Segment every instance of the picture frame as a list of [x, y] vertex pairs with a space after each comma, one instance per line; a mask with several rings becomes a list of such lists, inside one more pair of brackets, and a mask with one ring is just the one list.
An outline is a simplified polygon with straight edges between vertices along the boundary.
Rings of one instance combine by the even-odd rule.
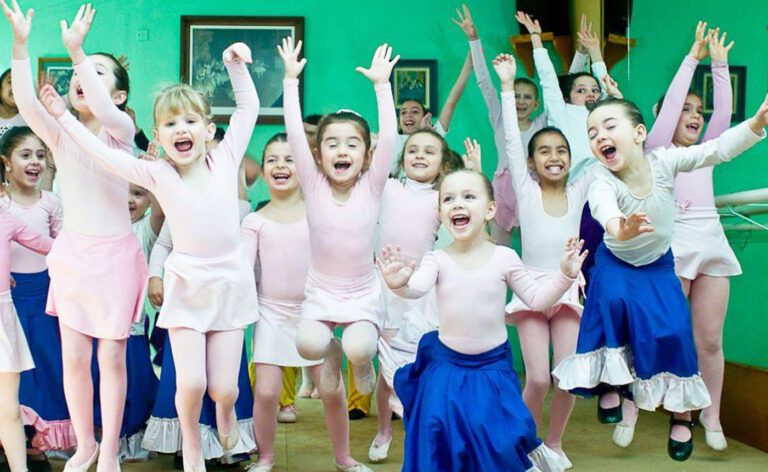
[[73, 71], [72, 60], [68, 57], [40, 57], [38, 60], [38, 85], [46, 82], [50, 82], [61, 97], [67, 97], [69, 90], [69, 86]]
[[438, 67], [437, 60], [431, 59], [401, 59], [393, 68], [392, 77], [392, 87], [395, 106], [398, 110], [406, 100], [419, 100], [428, 111], [435, 113], [438, 106]]
[[[260, 97], [259, 124], [284, 124], [283, 97], [283, 63], [277, 51], [277, 46], [285, 36], [293, 36], [295, 42], [304, 41], [304, 17], [211, 16], [181, 16], [181, 81], [202, 92], [209, 100], [216, 123], [227, 123], [235, 108], [234, 95], [221, 56], [226, 47], [236, 42], [243, 42], [251, 48], [253, 61], [248, 67]], [[303, 102], [303, 79], [299, 87], [300, 98]]]
[[[714, 110], [714, 83], [712, 71], [710, 65], [699, 65], [696, 69], [693, 81], [693, 90], [702, 98], [703, 106], [703, 113], [706, 120], [709, 120]], [[732, 122], [742, 122], [745, 118], [745, 106], [746, 90], [747, 70], [746, 66], [729, 65], [729, 71], [733, 96]]]

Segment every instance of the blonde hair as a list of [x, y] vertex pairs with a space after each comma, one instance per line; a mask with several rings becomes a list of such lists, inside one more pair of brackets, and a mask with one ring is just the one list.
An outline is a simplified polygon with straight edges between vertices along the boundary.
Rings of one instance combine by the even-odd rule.
[[174, 115], [192, 111], [200, 115], [205, 121], [210, 122], [212, 118], [210, 105], [206, 97], [201, 93], [190, 86], [185, 84], [176, 84], [167, 87], [157, 96], [154, 106], [154, 113], [155, 123], [159, 122], [159, 118], [163, 116]]

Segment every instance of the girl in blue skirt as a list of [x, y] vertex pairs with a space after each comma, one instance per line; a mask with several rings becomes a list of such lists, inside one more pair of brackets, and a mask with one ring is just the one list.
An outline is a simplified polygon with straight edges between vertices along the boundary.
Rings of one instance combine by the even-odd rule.
[[670, 250], [674, 221], [674, 182], [676, 174], [729, 161], [765, 137], [764, 127], [768, 124], [768, 96], [754, 117], [722, 134], [720, 138], [695, 146], [654, 150], [644, 154], [646, 129], [640, 112], [634, 104], [620, 99], [609, 99], [598, 104], [589, 115], [588, 130], [593, 152], [601, 164], [589, 193], [589, 202], [595, 217], [607, 231], [597, 251], [580, 327], [577, 353], [563, 360], [553, 372], [561, 388], [583, 396], [599, 395], [598, 416], [602, 423], [618, 423], [622, 420], [621, 397], [631, 398], [639, 408], [652, 411], [661, 406], [672, 413], [667, 451], [674, 460], [685, 461], [692, 451], [690, 412], [710, 405], [710, 396], [699, 374], [688, 305], [674, 270], [674, 260]]
[[403, 405], [406, 434], [403, 471], [561, 471], [563, 466], [559, 455], [545, 446], [537, 436], [535, 424], [521, 397], [519, 381], [513, 368], [505, 322], [506, 290], [510, 288], [533, 309], [543, 310], [554, 304], [571, 287], [579, 273], [585, 254], [579, 255], [582, 243], [575, 238], [569, 239], [558, 271], [548, 278], [537, 281], [512, 249], [496, 245], [487, 238], [486, 227], [495, 214], [492, 186], [486, 177], [474, 170], [462, 170], [447, 175], [441, 184], [439, 197], [441, 221], [455, 240], [448, 247], [425, 254], [417, 271], [414, 262], [403, 262], [399, 248], [385, 247], [378, 263], [388, 287], [401, 297], [419, 298], [435, 287], [438, 301], [439, 330], [423, 336], [419, 344], [416, 361], [397, 370], [394, 377], [394, 387]]

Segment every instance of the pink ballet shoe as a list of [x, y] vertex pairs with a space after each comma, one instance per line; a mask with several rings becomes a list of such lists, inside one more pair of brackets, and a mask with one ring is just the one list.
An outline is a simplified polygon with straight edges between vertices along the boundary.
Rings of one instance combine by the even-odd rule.
[[374, 463], [380, 463], [386, 461], [388, 457], [388, 453], [392, 440], [391, 436], [390, 439], [384, 443], [380, 445], [376, 445], [375, 438], [371, 445], [368, 454], [369, 460]]
[[335, 464], [337, 472], [375, 472], [370, 468], [363, 464], [359, 463], [349, 466], [342, 466], [337, 463]]
[[91, 457], [84, 463], [78, 466], [72, 465], [70, 460], [65, 463], [64, 472], [87, 472], [90, 467], [97, 461], [99, 454], [99, 445], [97, 444], [95, 449]]
[[722, 429], [718, 430], [708, 428], [705, 423], [703, 419], [703, 414], [699, 418], [699, 423], [705, 431], [705, 440], [707, 445], [712, 449], [716, 451], [724, 451], [727, 447], [727, 442], [724, 434]]
[[223, 449], [227, 451], [234, 449], [240, 439], [240, 430], [239, 426], [236, 417], [232, 428], [229, 433], [225, 434], [218, 430], [217, 432], [219, 440]]

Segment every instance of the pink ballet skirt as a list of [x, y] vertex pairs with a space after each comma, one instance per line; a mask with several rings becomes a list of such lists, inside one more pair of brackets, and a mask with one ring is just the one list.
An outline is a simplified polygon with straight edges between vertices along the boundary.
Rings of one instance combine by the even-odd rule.
[[360, 321], [368, 321], [376, 325], [380, 330], [384, 327], [386, 319], [385, 301], [382, 288], [382, 284], [377, 271], [372, 269], [368, 275], [355, 278], [346, 278], [330, 276], [316, 271], [311, 266], [307, 275], [305, 290], [305, 299], [302, 309], [302, 316], [307, 319], [338, 324], [347, 324]]
[[321, 364], [322, 360], [308, 360], [301, 357], [296, 346], [296, 337], [299, 324], [301, 320], [302, 302], [295, 302], [272, 299], [259, 294], [259, 306], [260, 316], [258, 322], [254, 325], [252, 349], [252, 363], [259, 363], [287, 367], [299, 367], [312, 366]]
[[741, 267], [724, 233], [716, 208], [692, 207], [678, 207], [675, 217], [674, 234], [672, 241], [672, 250], [675, 262], [675, 272], [680, 277], [691, 280], [700, 275], [705, 275], [717, 277], [728, 277], [742, 274]]
[[165, 302], [156, 325], [166, 329], [173, 328], [189, 328], [202, 333], [213, 331], [229, 331], [243, 329], [259, 319], [259, 306], [253, 269], [249, 265], [241, 245], [234, 251], [227, 255], [215, 258], [207, 258], [188, 255], [174, 250], [166, 260], [164, 278]]
[[[559, 301], [546, 310], [542, 312], [548, 319], [552, 318], [562, 307], [566, 306], [570, 308], [581, 317], [583, 306], [580, 302], [580, 293], [582, 293], [585, 285], [585, 280], [581, 272], [577, 279], [560, 299]], [[514, 314], [520, 312], [533, 311], [515, 295], [512, 299], [506, 306], [505, 310], [507, 314], [507, 324], [514, 324]], [[557, 271], [551, 271], [543, 270], [526, 266], [529, 272], [538, 283], [552, 276]]]
[[103, 238], [86, 236], [64, 229], [54, 241], [52, 249], [46, 259], [51, 281], [45, 313], [59, 318], [60, 323], [83, 334], [100, 339], [125, 339], [129, 337], [132, 323], [141, 320], [148, 281], [148, 270], [140, 243], [132, 231], [122, 236]]
[[12, 300], [10, 291], [0, 293], [0, 372], [7, 373], [18, 373], [36, 368], [34, 364], [23, 329], [20, 323]]

